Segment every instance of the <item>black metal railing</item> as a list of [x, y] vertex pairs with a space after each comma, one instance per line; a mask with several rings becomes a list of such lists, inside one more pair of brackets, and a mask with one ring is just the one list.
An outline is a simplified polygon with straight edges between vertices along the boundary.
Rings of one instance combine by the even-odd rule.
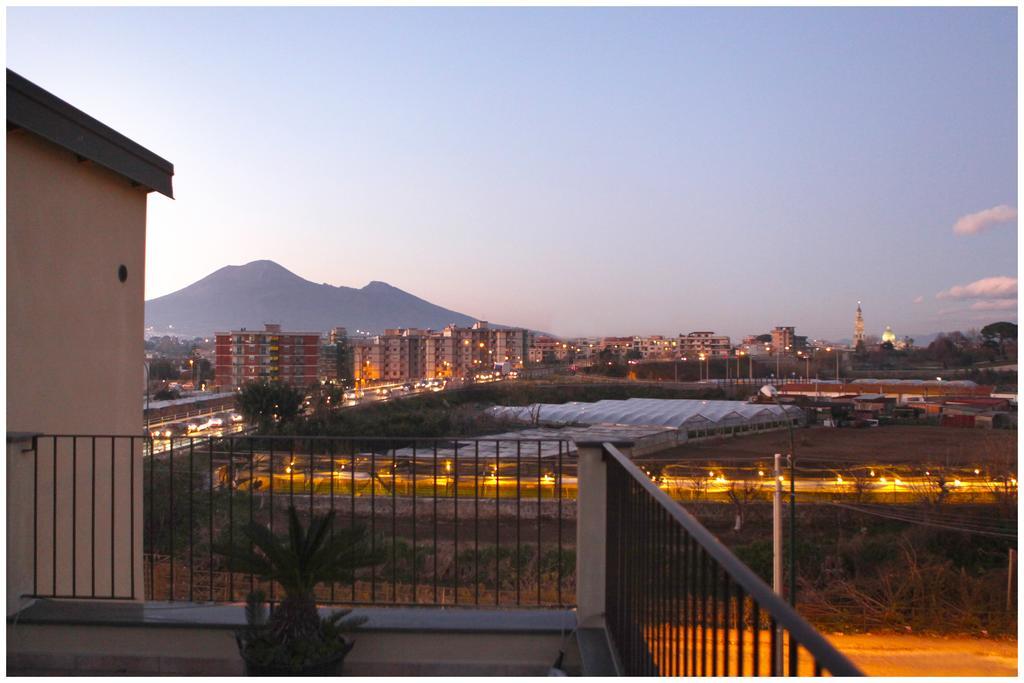
[[150, 600], [237, 602], [258, 586], [273, 600], [280, 595], [278, 587], [234, 570], [229, 559], [214, 552], [217, 543], [234, 543], [249, 522], [263, 523], [279, 534], [287, 528], [287, 509], [293, 505], [302, 515], [334, 510], [336, 528], [364, 524], [375, 547], [384, 548], [385, 562], [357, 573], [353, 582], [321, 586], [318, 600], [325, 604], [569, 606], [575, 602], [575, 460], [568, 457], [571, 443], [564, 440], [427, 439], [227, 436], [155, 440], [144, 464], [145, 536], [145, 597]]
[[607, 506], [606, 623], [625, 675], [668, 675], [672, 676], [821, 675], [824, 671], [837, 676], [862, 675], [857, 668], [752, 571], [612, 444], [602, 445], [607, 469]]
[[29, 597], [96, 599], [135, 599], [141, 589], [141, 568], [138, 551], [141, 540], [141, 517], [136, 505], [137, 495], [141, 490], [140, 469], [135, 466], [150, 441], [147, 437], [96, 435], [33, 436], [30, 449], [25, 451], [31, 459], [31, 501], [32, 586]]

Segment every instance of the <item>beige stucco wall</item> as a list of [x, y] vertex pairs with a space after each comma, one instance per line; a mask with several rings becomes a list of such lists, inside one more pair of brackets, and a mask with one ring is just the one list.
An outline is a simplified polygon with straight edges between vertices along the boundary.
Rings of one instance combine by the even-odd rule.
[[[142, 410], [146, 194], [126, 179], [22, 130], [7, 133], [7, 433], [142, 435]], [[93, 459], [92, 442], [58, 442], [55, 468], [52, 441], [41, 441], [39, 451], [7, 447], [8, 614], [21, 603], [19, 596], [31, 590], [33, 560], [40, 591], [87, 593], [109, 593], [113, 572], [115, 594], [131, 595], [133, 567], [135, 594], [141, 598], [142, 498], [141, 445], [122, 441], [113, 445], [117, 461], [112, 467], [109, 441], [100, 441]], [[121, 264], [128, 269], [124, 284], [117, 275]], [[112, 543], [117, 566], [110, 567]], [[52, 574], [56, 549], [57, 575]], [[98, 558], [93, 572], [91, 554]]]
[[[73, 154], [28, 132], [7, 132], [7, 430], [73, 434], [142, 434], [142, 410], [146, 194], [122, 177], [89, 162], [79, 162]], [[118, 281], [118, 267], [127, 266], [127, 282]]]

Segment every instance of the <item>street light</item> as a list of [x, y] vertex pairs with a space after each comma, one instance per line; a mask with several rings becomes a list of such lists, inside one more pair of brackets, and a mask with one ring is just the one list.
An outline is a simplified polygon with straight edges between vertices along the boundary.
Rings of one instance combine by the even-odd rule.
[[[839, 378], [839, 349], [837, 348], [835, 349], [836, 367], [836, 381], [838, 384]], [[826, 347], [826, 352], [830, 352], [833, 351], [832, 347]]]
[[795, 607], [796, 601], [795, 547], [795, 443], [791, 420], [779, 401], [777, 389], [771, 385], [764, 385], [760, 390], [761, 394], [773, 400], [782, 413], [788, 428], [790, 447], [789, 461], [790, 469], [790, 538], [789, 559], [790, 581], [789, 600], [791, 605]]

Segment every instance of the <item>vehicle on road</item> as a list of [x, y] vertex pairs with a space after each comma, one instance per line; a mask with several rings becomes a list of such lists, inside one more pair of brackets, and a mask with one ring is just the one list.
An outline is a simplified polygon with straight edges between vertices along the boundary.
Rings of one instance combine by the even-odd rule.
[[199, 425], [199, 430], [211, 429], [223, 427], [225, 421], [220, 417], [215, 416], [210, 418], [204, 422]]

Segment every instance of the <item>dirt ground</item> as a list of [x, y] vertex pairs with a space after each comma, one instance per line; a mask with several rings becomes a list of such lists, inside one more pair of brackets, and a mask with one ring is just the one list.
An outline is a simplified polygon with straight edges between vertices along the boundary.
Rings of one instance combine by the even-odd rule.
[[[800, 428], [795, 431], [795, 443], [798, 460], [820, 462], [857, 460], [896, 463], [996, 464], [1015, 467], [1017, 455], [1017, 431], [950, 428], [927, 426], [884, 426], [872, 428], [830, 428], [822, 427]], [[784, 430], [752, 435], [718, 439], [680, 446], [645, 457], [640, 460], [662, 462], [712, 458], [716, 460], [762, 458], [776, 452], [785, 453], [789, 451], [789, 434]]]
[[958, 676], [969, 677], [992, 676], [1016, 676], [1018, 672], [1018, 649], [1016, 640], [997, 640], [957, 636], [933, 637], [908, 634], [857, 634], [853, 635], [825, 634], [827, 638], [869, 676]]

